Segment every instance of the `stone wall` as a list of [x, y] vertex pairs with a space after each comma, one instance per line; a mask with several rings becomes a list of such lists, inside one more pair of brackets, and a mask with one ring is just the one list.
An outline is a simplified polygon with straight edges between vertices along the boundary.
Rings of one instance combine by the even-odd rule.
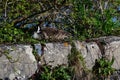
[[[120, 69], [120, 57], [119, 59], [120, 55], [120, 37], [110, 36], [108, 37], [102, 37], [86, 41], [74, 41], [76, 47], [79, 52], [80, 50], [80, 52], [82, 55], [85, 61], [86, 65], [86, 66], [88, 69], [92, 69], [93, 66], [95, 62], [95, 60], [103, 56], [104, 55], [100, 52], [103, 52], [100, 47], [100, 43], [99, 45], [98, 42], [101, 43], [101, 44], [101, 47], [105, 48], [104, 49], [104, 53], [106, 57], [110, 60], [111, 60], [114, 55], [115, 60], [113, 66], [113, 68], [118, 69]], [[43, 60], [47, 63], [46, 64], [50, 65], [55, 66], [63, 64], [66, 64], [67, 66], [67, 56], [70, 54], [71, 50], [71, 46], [70, 44], [66, 42], [67, 43], [47, 43], [45, 49], [43, 56], [45, 60]], [[39, 44], [38, 44], [36, 45], [41, 45]], [[102, 44], [103, 43], [104, 41], [104, 44]]]
[[[4, 44], [0, 45], [0, 78], [5, 79], [5, 78], [9, 78], [11, 80], [15, 79], [13, 78], [18, 78], [22, 80], [26, 80], [29, 77], [34, 74], [37, 69], [37, 62], [32, 52], [33, 52], [33, 47], [30, 45], [2, 45]], [[72, 41], [74, 42], [77, 49], [82, 55], [85, 61], [86, 65], [87, 68], [90, 69], [92, 68], [95, 62], [95, 60], [104, 55], [105, 57], [106, 55], [108, 59], [111, 59], [114, 55], [115, 59], [114, 64], [113, 63], [113, 68], [118, 69], [120, 69], [120, 37], [110, 36], [108, 37], [102, 37], [94, 39], [83, 41]], [[38, 55], [38, 56], [42, 56], [40, 61], [39, 64], [43, 64], [52, 65], [53, 67], [59, 65], [68, 65], [68, 56], [71, 52], [71, 48], [72, 46], [67, 42], [62, 43], [60, 42], [56, 42], [52, 43], [46, 43], [43, 50], [43, 46], [40, 45], [42, 44], [34, 44], [35, 50], [37, 51]]]

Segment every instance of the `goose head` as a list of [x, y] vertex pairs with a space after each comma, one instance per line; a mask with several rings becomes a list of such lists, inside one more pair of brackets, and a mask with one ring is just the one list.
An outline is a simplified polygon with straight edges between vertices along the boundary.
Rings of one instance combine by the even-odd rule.
[[41, 30], [39, 26], [38, 25], [37, 31], [34, 32], [32, 36], [34, 39], [41, 39], [41, 34], [42, 36], [41, 31]]

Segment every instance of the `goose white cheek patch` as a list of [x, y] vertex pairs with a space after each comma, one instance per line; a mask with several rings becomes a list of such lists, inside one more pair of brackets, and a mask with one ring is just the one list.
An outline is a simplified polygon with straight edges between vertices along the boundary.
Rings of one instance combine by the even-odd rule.
[[40, 27], [38, 25], [37, 33], [40, 33]]

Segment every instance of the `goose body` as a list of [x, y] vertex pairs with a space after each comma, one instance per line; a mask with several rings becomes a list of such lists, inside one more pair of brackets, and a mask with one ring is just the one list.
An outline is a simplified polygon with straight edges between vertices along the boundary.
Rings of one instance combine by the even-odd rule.
[[70, 37], [70, 34], [64, 31], [65, 30], [60, 30], [53, 28], [45, 27], [47, 28], [40, 29], [38, 26], [38, 29], [35, 33], [34, 31], [33, 38], [41, 40], [41, 39], [52, 40], [62, 40], [66, 39]]

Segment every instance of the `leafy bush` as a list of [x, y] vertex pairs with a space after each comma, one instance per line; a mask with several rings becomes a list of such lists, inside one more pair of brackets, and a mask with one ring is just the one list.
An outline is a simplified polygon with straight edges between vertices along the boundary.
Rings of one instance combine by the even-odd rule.
[[32, 39], [30, 34], [26, 33], [25, 33], [20, 29], [18, 29], [14, 27], [13, 28], [11, 24], [6, 24], [6, 26], [2, 27], [0, 27], [0, 43], [27, 43], [25, 44], [37, 42], [39, 41]]
[[1, 44], [3, 42], [12, 42], [23, 41], [23, 39], [24, 33], [21, 31], [15, 28], [11, 27], [2, 27], [0, 30], [1, 33], [0, 34], [1, 38], [0, 39]]
[[[118, 11], [120, 11], [116, 8], [118, 8], [118, 3], [120, 3], [120, 1], [116, 0], [113, 2], [110, 0], [111, 1], [91, 0], [69, 0], [72, 1], [73, 6], [73, 10], [74, 10], [72, 14], [71, 15], [72, 20], [70, 24], [69, 22], [68, 29], [69, 27], [72, 34], [73, 32], [74, 36], [75, 36], [79, 39], [83, 39], [96, 37], [110, 35], [119, 35], [119, 33], [115, 33], [113, 32], [117, 30], [116, 29], [120, 28], [120, 23], [119, 25], [120, 20], [119, 19], [119, 15]], [[116, 21], [113, 21], [113, 18], [116, 18]]]
[[109, 77], [109, 75], [110, 75], [116, 70], [113, 68], [112, 67], [114, 60], [114, 59], [113, 57], [111, 61], [106, 59], [107, 58], [102, 58], [104, 57], [101, 58], [97, 60], [96, 61], [94, 66], [93, 67], [93, 73], [95, 74], [96, 78], [99, 78], [104, 79], [105, 77]]
[[62, 66], [59, 66], [55, 68], [53, 74], [53, 78], [54, 76], [55, 80], [71, 80], [72, 79], [71, 70], [70, 72], [71, 68]]
[[45, 65], [39, 67], [39, 71], [34, 75], [33, 76], [35, 77], [31, 77], [30, 80], [71, 80], [71, 69], [69, 67], [59, 66], [53, 68], [49, 66]]

